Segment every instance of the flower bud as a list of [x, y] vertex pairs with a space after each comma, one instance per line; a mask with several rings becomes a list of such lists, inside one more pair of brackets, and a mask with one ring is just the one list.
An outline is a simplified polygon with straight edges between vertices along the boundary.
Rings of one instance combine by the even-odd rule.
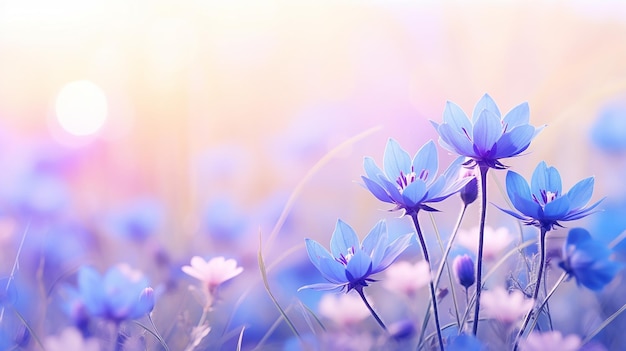
[[473, 260], [467, 255], [462, 255], [455, 258], [453, 262], [453, 269], [457, 277], [458, 281], [461, 285], [467, 289], [472, 286], [475, 282], [475, 270]]
[[151, 313], [154, 308], [155, 304], [155, 296], [154, 289], [151, 287], [146, 287], [141, 293], [139, 299], [140, 308], [142, 311], [146, 311], [146, 313]]
[[460, 179], [472, 177], [474, 178], [468, 182], [459, 192], [460, 196], [462, 200], [466, 206], [472, 203], [477, 199], [478, 193], [478, 182], [476, 177], [475, 167], [469, 168], [462, 168], [460, 174]]

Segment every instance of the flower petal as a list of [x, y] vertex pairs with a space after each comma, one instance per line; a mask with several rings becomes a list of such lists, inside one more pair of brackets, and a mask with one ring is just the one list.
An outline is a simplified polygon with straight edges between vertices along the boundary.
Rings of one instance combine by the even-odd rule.
[[535, 203], [531, 199], [530, 189], [525, 179], [517, 173], [512, 171], [508, 171], [506, 177], [506, 184], [507, 194], [513, 205], [517, 210], [528, 216], [532, 216], [538, 214], [537, 208], [539, 205]]
[[[517, 106], [507, 113], [503, 119], [503, 122], [509, 131], [519, 126], [528, 125], [529, 123], [529, 106], [527, 102], [525, 102]], [[534, 127], [530, 126], [533, 128], [534, 133]]]
[[374, 181], [364, 176], [361, 177], [366, 187], [378, 200], [389, 203], [393, 203], [393, 200], [389, 194], [380, 185]]
[[413, 169], [417, 176], [419, 177], [422, 171], [426, 171], [426, 177], [422, 179], [424, 179], [428, 185], [436, 178], [438, 169], [438, 156], [436, 147], [433, 141], [431, 140], [418, 150], [413, 160]]
[[486, 155], [490, 152], [503, 133], [502, 123], [499, 117], [490, 110], [482, 110], [474, 124], [473, 137], [474, 144], [481, 156]]
[[591, 236], [590, 234], [586, 229], [582, 228], [574, 228], [569, 231], [566, 242], [566, 247], [572, 245], [578, 245], [583, 242], [589, 240], [591, 240]]
[[387, 246], [385, 250], [384, 256], [381, 262], [375, 267], [373, 267], [372, 274], [379, 272], [385, 269], [394, 262], [397, 257], [411, 244], [411, 240], [414, 234], [415, 233], [410, 233], [399, 237]]
[[315, 267], [320, 271], [322, 270], [320, 263], [321, 259], [328, 259], [332, 260], [334, 259], [328, 251], [321, 245], [316, 241], [311, 239], [305, 238], [305, 244], [309, 258]]
[[567, 196], [559, 197], [545, 205], [544, 210], [544, 218], [554, 220], [560, 220], [568, 213], [570, 208], [570, 204], [569, 200]]
[[576, 210], [582, 208], [588, 203], [591, 198], [593, 192], [594, 184], [594, 177], [589, 177], [578, 182], [568, 191], [567, 196], [569, 198], [572, 210]]
[[365, 278], [371, 274], [372, 270], [372, 264], [371, 257], [361, 250], [357, 250], [356, 252], [349, 261], [345, 269], [345, 273], [348, 280], [352, 283]]
[[475, 126], [481, 113], [485, 110], [489, 111], [499, 118], [497, 119], [501, 121], [501, 115], [499, 110], [494, 100], [488, 94], [484, 94], [475, 106], [473, 111], [472, 120]]
[[564, 220], [569, 221], [579, 219], [587, 216], [598, 211], [599, 210], [594, 210], [604, 199], [604, 198], [590, 206], [585, 208], [574, 211], [572, 211], [566, 215], [563, 219]]
[[345, 282], [347, 283], [338, 284], [328, 283], [319, 283], [307, 285], [301, 287], [296, 291], [300, 291], [306, 289], [313, 289], [319, 291], [334, 291], [341, 290], [349, 283]]
[[393, 181], [399, 177], [401, 173], [406, 174], [410, 174], [411, 160], [409, 154], [393, 139], [389, 139], [384, 152], [383, 166], [385, 173], [389, 179]]
[[83, 266], [78, 270], [77, 282], [80, 295], [88, 311], [93, 315], [99, 315], [104, 312], [105, 290], [106, 290], [101, 277], [97, 271], [91, 267]]
[[421, 180], [417, 179], [412, 183], [405, 188], [402, 193], [403, 203], [409, 207], [413, 207], [420, 203], [424, 197], [426, 193], [426, 183]]
[[517, 127], [502, 135], [502, 137], [498, 140], [496, 153], [494, 157], [499, 159], [517, 155], [527, 149], [534, 135], [534, 127], [527, 125]]
[[336, 226], [330, 241], [330, 247], [333, 257], [338, 258], [342, 255], [346, 255], [349, 249], [355, 250], [360, 247], [359, 239], [356, 233], [353, 228], [346, 223], [339, 219], [336, 224]]
[[543, 202], [541, 190], [552, 192], [550, 193], [561, 195], [562, 191], [561, 177], [558, 171], [555, 167], [548, 167], [546, 163], [542, 160], [538, 165], [532, 175], [531, 180], [531, 190], [532, 192], [538, 200]]
[[471, 135], [472, 131], [472, 125], [469, 119], [463, 110], [456, 104], [448, 100], [444, 109], [443, 118], [444, 124], [448, 124], [452, 128], [460, 133], [466, 133]]
[[443, 143], [440, 142], [441, 145], [450, 151], [464, 156], [471, 157], [475, 157], [477, 156], [474, 150], [472, 140], [471, 142], [469, 134], [465, 134], [454, 129], [448, 124], [442, 124], [439, 128], [439, 134], [441, 139]]
[[334, 259], [330, 259], [322, 258], [319, 262], [321, 270], [319, 270], [323, 277], [333, 283], [340, 284], [346, 283], [348, 280], [345, 274], [345, 266]]
[[384, 254], [384, 249], [388, 239], [386, 224], [385, 220], [380, 220], [370, 231], [363, 240], [361, 245], [361, 249], [372, 258], [372, 262], [378, 263], [382, 258]]
[[376, 162], [370, 157], [365, 157], [364, 160], [364, 169], [366, 173], [367, 177], [374, 181], [378, 179], [379, 175], [384, 175], [384, 174], [381, 169], [377, 166]]

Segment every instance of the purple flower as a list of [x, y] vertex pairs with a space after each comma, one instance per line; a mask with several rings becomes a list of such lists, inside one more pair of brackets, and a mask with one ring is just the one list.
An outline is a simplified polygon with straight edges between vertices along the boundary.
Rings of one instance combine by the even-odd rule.
[[529, 185], [523, 177], [517, 173], [512, 171], [507, 172], [506, 181], [507, 194], [516, 210], [520, 212], [499, 208], [503, 211], [521, 220], [526, 224], [543, 228], [547, 231], [552, 229], [556, 226], [561, 226], [558, 221], [569, 221], [582, 218], [592, 213], [594, 209], [602, 200], [588, 206], [587, 205], [592, 195], [595, 178], [591, 177], [581, 180], [566, 193], [562, 191], [561, 177], [557, 169], [553, 167], [548, 167], [545, 162], [540, 162], [534, 171]]
[[432, 123], [440, 136], [440, 145], [451, 152], [471, 158], [476, 164], [491, 168], [502, 169], [506, 167], [499, 160], [516, 156], [526, 150], [534, 137], [540, 132], [543, 127], [535, 128], [529, 124], [529, 108], [526, 102], [515, 107], [503, 117], [494, 101], [489, 95], [485, 94], [479, 101], [474, 109], [471, 121], [459, 106], [448, 101], [444, 110], [442, 124]]
[[459, 171], [464, 158], [458, 157], [441, 176], [437, 177], [438, 165], [438, 157], [436, 147], [433, 141], [426, 143], [416, 154], [412, 160], [406, 151], [393, 139], [389, 139], [385, 149], [383, 163], [383, 171], [378, 167], [372, 158], [366, 157], [364, 161], [366, 176], [362, 176], [365, 186], [375, 197], [384, 202], [395, 204], [394, 210], [404, 210], [407, 214], [416, 213], [421, 209], [428, 211], [437, 211], [427, 204], [441, 201], [462, 189], [473, 177], [459, 177]]
[[455, 258], [453, 262], [453, 269], [460, 284], [467, 289], [472, 286], [475, 282], [475, 272], [474, 263], [472, 259], [467, 255], [462, 255]]
[[578, 285], [582, 285], [592, 290], [600, 290], [614, 278], [617, 273], [621, 268], [621, 265], [617, 262], [610, 260], [611, 251], [602, 243], [592, 238], [588, 231], [582, 228], [574, 228], [569, 231], [567, 239], [563, 249], [563, 260], [559, 265], [570, 277], [574, 277]]
[[306, 246], [309, 257], [314, 266], [318, 269], [324, 278], [330, 282], [309, 285], [299, 288], [303, 289], [310, 288], [318, 290], [333, 290], [338, 289], [348, 291], [364, 287], [374, 280], [370, 276], [386, 269], [410, 244], [412, 233], [404, 235], [390, 242], [387, 232], [386, 223], [381, 220], [375, 225], [361, 243], [355, 231], [345, 222], [338, 220], [330, 242], [331, 253], [319, 243], [311, 239], [306, 239]]

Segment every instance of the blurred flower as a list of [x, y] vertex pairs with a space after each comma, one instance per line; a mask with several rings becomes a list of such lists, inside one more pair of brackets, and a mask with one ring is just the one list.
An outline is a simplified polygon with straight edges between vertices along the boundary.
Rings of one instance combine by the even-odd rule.
[[400, 261], [393, 264], [386, 270], [385, 278], [383, 281], [383, 286], [389, 290], [411, 297], [415, 295], [419, 289], [428, 285], [432, 278], [430, 268], [427, 262], [423, 260], [412, 264], [406, 261]]
[[558, 331], [547, 331], [542, 333], [535, 331], [533, 331], [524, 339], [519, 342], [520, 351], [578, 351], [582, 345], [581, 338], [577, 335], [572, 334], [565, 337]]
[[333, 294], [330, 293], [323, 295], [318, 307], [320, 315], [331, 320], [340, 327], [349, 327], [359, 323], [370, 315], [370, 312], [364, 304], [359, 296], [352, 294]]
[[[513, 237], [507, 228], [501, 227], [494, 230], [493, 228], [487, 225], [484, 229], [484, 236], [483, 259], [490, 260], [497, 258], [500, 253], [513, 241]], [[459, 245], [464, 247], [474, 254], [478, 251], [478, 237], [480, 228], [477, 226], [467, 230], [459, 230], [457, 237], [455, 242]]]
[[452, 338], [451, 338], [450, 342], [446, 349], [446, 350], [451, 351], [480, 351], [484, 349], [481, 343], [474, 335], [464, 333]]
[[80, 268], [78, 274], [78, 291], [76, 296], [78, 304], [83, 306], [88, 315], [92, 317], [99, 317], [117, 323], [138, 318], [149, 313], [154, 305], [154, 301], [141, 297], [148, 286], [148, 281], [141, 271], [131, 269], [127, 264], [118, 264], [108, 270], [103, 277], [93, 268], [86, 266]]
[[601, 149], [607, 152], [618, 152], [626, 150], [626, 138], [624, 137], [626, 134], [626, 106], [622, 103], [620, 104], [613, 104], [604, 108], [599, 115], [592, 127], [590, 133], [593, 143]]
[[467, 289], [472, 286], [475, 282], [475, 272], [474, 263], [470, 256], [466, 255], [462, 255], [455, 258], [453, 262], [453, 269], [456, 275], [459, 284]]
[[521, 319], [534, 305], [534, 301], [531, 299], [526, 299], [521, 291], [517, 290], [508, 293], [503, 287], [497, 287], [490, 290], [483, 291], [481, 298], [481, 311], [486, 318], [498, 320], [500, 322], [506, 324], [511, 324]]
[[530, 184], [519, 174], [511, 171], [507, 172], [506, 181], [507, 193], [513, 205], [522, 214], [498, 207], [503, 211], [521, 220], [528, 225], [533, 225], [549, 231], [556, 226], [561, 226], [558, 221], [569, 221], [579, 219], [591, 214], [593, 209], [603, 200], [597, 202], [590, 206], [586, 206], [592, 195], [594, 184], [594, 178], [590, 177], [580, 181], [571, 188], [567, 193], [563, 193], [560, 174], [556, 168], [547, 166], [542, 160], [538, 165], [533, 173]]
[[396, 341], [408, 340], [414, 336], [416, 332], [416, 327], [414, 322], [408, 319], [403, 319], [390, 325], [388, 329], [389, 335], [392, 338]]
[[397, 206], [392, 210], [404, 210], [407, 214], [415, 213], [420, 210], [435, 211], [428, 203], [439, 202], [459, 191], [469, 182], [472, 178], [459, 178], [458, 174], [463, 158], [459, 158], [449, 166], [441, 176], [437, 177], [438, 165], [438, 157], [435, 144], [431, 141], [422, 146], [412, 160], [407, 152], [393, 139], [389, 139], [385, 149], [383, 164], [384, 172], [378, 167], [372, 158], [366, 157], [364, 161], [364, 166], [367, 176], [362, 176], [365, 186], [375, 197], [384, 202], [395, 204]]
[[190, 276], [199, 280], [203, 283], [203, 288], [207, 289], [210, 294], [214, 294], [218, 286], [227, 281], [237, 276], [243, 271], [243, 267], [237, 267], [237, 261], [233, 259], [226, 259], [223, 257], [215, 257], [208, 261], [198, 256], [193, 256], [190, 262], [191, 265], [186, 265], [181, 268], [183, 272]]
[[100, 347], [97, 340], [92, 338], [84, 339], [81, 333], [75, 328], [68, 327], [63, 330], [59, 336], [50, 336], [45, 339], [44, 344], [47, 351], [99, 351]]
[[515, 107], [503, 117], [494, 101], [487, 93], [479, 101], [474, 109], [471, 121], [459, 106], [452, 102], [448, 101], [444, 110], [442, 124], [432, 123], [440, 136], [439, 142], [442, 147], [454, 153], [471, 158], [475, 164], [492, 168], [500, 169], [507, 168], [499, 160], [516, 156], [527, 149], [533, 138], [540, 132], [543, 127], [537, 128], [529, 125], [529, 108], [526, 102]]
[[114, 233], [137, 242], [142, 242], [146, 239], [154, 234], [158, 229], [162, 222], [163, 212], [162, 204], [154, 199], [138, 199], [115, 212], [109, 219], [109, 223]]
[[588, 231], [582, 228], [574, 228], [569, 231], [567, 239], [563, 249], [563, 260], [559, 265], [570, 277], [574, 277], [578, 285], [582, 285], [592, 290], [600, 290], [613, 279], [622, 266], [618, 262], [613, 261], [609, 258], [612, 252], [602, 243], [592, 238]]
[[347, 292], [352, 289], [365, 287], [374, 280], [369, 277], [386, 269], [410, 244], [412, 233], [403, 235], [390, 243], [388, 237], [386, 225], [383, 219], [375, 225], [361, 243], [353, 229], [343, 221], [338, 220], [330, 242], [331, 253], [317, 242], [311, 239], [306, 239], [306, 246], [309, 257], [314, 266], [318, 269], [325, 279], [331, 282], [315, 284], [304, 286], [299, 289], [312, 288], [318, 290], [326, 290], [341, 289]]

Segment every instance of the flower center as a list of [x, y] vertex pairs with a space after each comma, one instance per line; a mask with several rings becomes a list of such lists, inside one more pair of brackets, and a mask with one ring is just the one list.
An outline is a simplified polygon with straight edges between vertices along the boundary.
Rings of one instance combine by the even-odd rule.
[[543, 206], [555, 200], [558, 196], [558, 191], [553, 193], [553, 192], [545, 190], [540, 190], [541, 198], [541, 202], [533, 193], [533, 200], [537, 203]]
[[335, 259], [340, 263], [341, 263], [345, 266], [347, 266], [348, 263], [354, 255], [355, 254], [355, 250], [354, 247], [349, 247], [348, 250], [347, 254], [340, 254], [340, 257]]
[[428, 177], [428, 170], [424, 169], [417, 175], [412, 165], [411, 172], [407, 174], [401, 171], [399, 176], [396, 180], [398, 190], [402, 193], [405, 188], [412, 183], [417, 179], [420, 179], [425, 182]]

